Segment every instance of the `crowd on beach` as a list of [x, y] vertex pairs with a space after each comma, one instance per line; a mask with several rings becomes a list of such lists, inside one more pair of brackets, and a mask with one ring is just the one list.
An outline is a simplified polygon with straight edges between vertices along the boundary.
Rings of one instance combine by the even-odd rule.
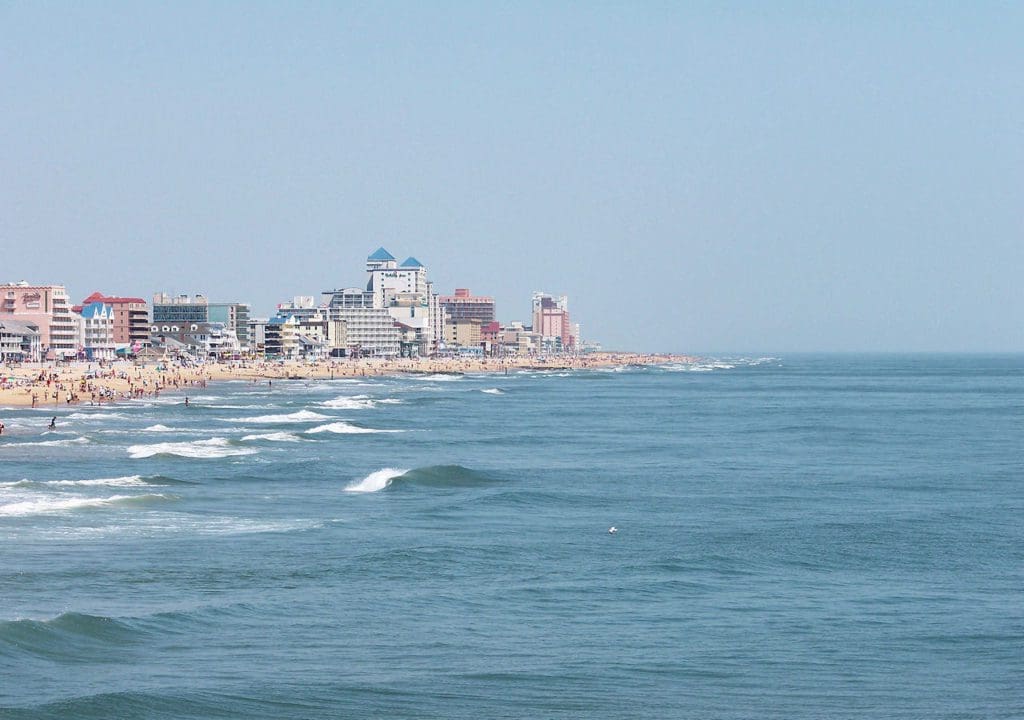
[[681, 356], [596, 353], [577, 356], [558, 356], [547, 358], [413, 359], [335, 359], [323, 361], [276, 361], [264, 360], [197, 363], [164, 361], [154, 364], [136, 364], [132, 361], [10, 364], [0, 368], [0, 407], [87, 404], [93, 405], [159, 396], [161, 392], [186, 392], [193, 388], [206, 388], [208, 381], [241, 380], [271, 383], [275, 380], [316, 378], [321, 379], [418, 373], [437, 373], [458, 374], [520, 370], [588, 369], [635, 364], [657, 364], [690, 360]]

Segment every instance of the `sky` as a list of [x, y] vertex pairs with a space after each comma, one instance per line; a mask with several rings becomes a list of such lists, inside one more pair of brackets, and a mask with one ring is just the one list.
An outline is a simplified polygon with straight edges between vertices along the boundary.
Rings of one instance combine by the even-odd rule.
[[615, 349], [684, 352], [918, 351], [1024, 351], [1024, 4], [919, 2], [695, 2], [49, 3], [0, 1], [0, 281], [65, 284], [76, 301], [96, 290], [120, 296], [202, 292], [213, 300], [251, 302], [255, 315], [269, 315], [279, 301], [365, 283], [364, 258], [378, 247], [422, 261], [442, 294], [461, 286], [495, 298], [499, 319], [528, 321], [533, 290], [565, 295], [585, 338]]

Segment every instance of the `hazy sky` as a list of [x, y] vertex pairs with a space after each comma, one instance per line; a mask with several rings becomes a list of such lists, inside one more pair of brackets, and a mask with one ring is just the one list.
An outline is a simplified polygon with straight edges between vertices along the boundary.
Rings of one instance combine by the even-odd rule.
[[685, 351], [907, 350], [1024, 350], [1024, 4], [1018, 3], [284, 3], [14, 3], [0, 2], [0, 280], [64, 283], [77, 301], [94, 290], [149, 298], [154, 291], [206, 293], [214, 300], [248, 300], [261, 315], [291, 296], [364, 283], [364, 257], [379, 246], [421, 259], [441, 292], [464, 286], [496, 297], [500, 320], [528, 319], [531, 290], [565, 294], [585, 336], [616, 348]]

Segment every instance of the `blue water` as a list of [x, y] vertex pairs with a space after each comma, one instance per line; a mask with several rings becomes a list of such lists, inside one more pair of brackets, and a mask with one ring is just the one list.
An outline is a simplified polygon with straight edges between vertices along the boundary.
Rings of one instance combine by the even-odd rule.
[[1024, 714], [1024, 360], [1021, 356], [829, 356], [741, 359], [666, 368], [305, 382], [223, 383], [192, 394], [190, 408], [171, 395], [149, 404], [58, 409], [58, 432], [43, 434], [50, 410], [3, 410], [7, 431], [0, 442], [0, 718], [825, 718], [1020, 718]]

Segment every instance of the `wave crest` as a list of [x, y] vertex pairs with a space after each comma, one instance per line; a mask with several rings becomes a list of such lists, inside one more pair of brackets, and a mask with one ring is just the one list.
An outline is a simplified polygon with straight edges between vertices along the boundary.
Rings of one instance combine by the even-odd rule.
[[272, 433], [252, 434], [241, 437], [243, 441], [254, 441], [289, 442], [298, 442], [302, 439], [296, 434], [287, 432], [270, 432]]
[[60, 499], [48, 498], [41, 498], [0, 505], [0, 516], [17, 517], [40, 515], [58, 514], [77, 510], [101, 508], [115, 506], [126, 506], [159, 502], [175, 499], [174, 496], [159, 494], [146, 494], [144, 495], [116, 495], [104, 498], [89, 498], [77, 497]]
[[345, 487], [345, 492], [376, 492], [394, 486], [413, 486], [433, 488], [454, 488], [477, 487], [495, 483], [494, 479], [482, 473], [460, 465], [436, 465], [412, 469], [383, 468], [368, 475], [362, 479], [354, 482]]
[[254, 454], [258, 452], [256, 449], [233, 446], [228, 439], [215, 437], [207, 440], [188, 442], [174, 442], [134, 445], [128, 448], [129, 456], [134, 459], [141, 459], [159, 455], [175, 455], [181, 457], [200, 459], [211, 459]]
[[225, 418], [225, 422], [267, 424], [279, 424], [312, 422], [329, 419], [329, 416], [307, 410], [303, 410], [290, 413], [275, 414], [251, 417]]
[[308, 434], [317, 434], [327, 432], [337, 434], [362, 434], [385, 433], [393, 433], [404, 432], [401, 430], [389, 430], [359, 427], [343, 421], [338, 421], [333, 423], [318, 426], [304, 431]]

